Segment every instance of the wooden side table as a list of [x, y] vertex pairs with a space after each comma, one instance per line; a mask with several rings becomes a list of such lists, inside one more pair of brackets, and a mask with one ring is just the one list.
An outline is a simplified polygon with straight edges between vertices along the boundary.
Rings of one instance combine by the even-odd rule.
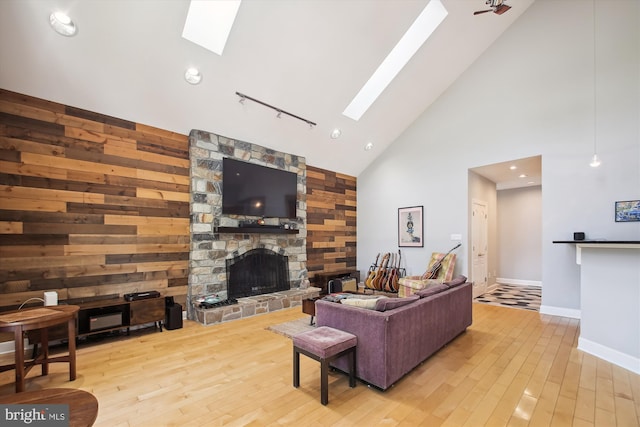
[[[30, 308], [7, 312], [0, 314], [0, 332], [13, 332], [15, 344], [15, 365], [0, 366], [0, 372], [15, 368], [15, 384], [17, 393], [23, 391], [25, 376], [34, 365], [41, 364], [43, 376], [48, 374], [48, 364], [58, 362], [68, 362], [70, 382], [76, 379], [76, 374], [76, 319], [80, 307], [72, 305], [53, 306]], [[68, 327], [68, 355], [49, 358], [48, 337], [47, 328], [53, 326], [66, 323]], [[24, 350], [24, 332], [39, 329], [42, 346], [41, 353], [32, 360], [25, 363]]]
[[315, 302], [320, 298], [318, 297], [314, 298], [304, 299], [302, 301], [302, 312], [311, 316], [310, 319], [310, 325], [314, 325], [315, 309]]
[[48, 404], [69, 404], [69, 427], [87, 427], [92, 426], [97, 417], [98, 411], [98, 400], [90, 393], [82, 390], [59, 388], [52, 389], [48, 389], [18, 393], [11, 395], [0, 396], [0, 404], [16, 404], [25, 405]]

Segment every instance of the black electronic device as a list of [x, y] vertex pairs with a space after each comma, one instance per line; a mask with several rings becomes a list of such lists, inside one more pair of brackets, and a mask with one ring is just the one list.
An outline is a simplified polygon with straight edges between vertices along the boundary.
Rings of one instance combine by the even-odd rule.
[[122, 326], [123, 322], [122, 312], [113, 312], [115, 313], [97, 314], [89, 317], [89, 331], [93, 332], [94, 331]]
[[226, 215], [238, 215], [277, 218], [285, 218], [292, 219], [296, 218], [297, 196], [297, 174], [287, 171], [228, 158], [223, 158], [222, 201], [222, 213]]
[[157, 291], [148, 291], [144, 292], [137, 292], [126, 294], [124, 295], [124, 299], [127, 301], [134, 301], [153, 298], [157, 298], [160, 297], [160, 293]]
[[585, 233], [583, 232], [574, 232], [573, 236], [575, 241], [581, 241], [585, 239]]
[[173, 330], [182, 328], [183, 324], [182, 313], [182, 306], [174, 302], [174, 298], [171, 296], [169, 297], [165, 297], [165, 319], [164, 323], [165, 329], [169, 330]]

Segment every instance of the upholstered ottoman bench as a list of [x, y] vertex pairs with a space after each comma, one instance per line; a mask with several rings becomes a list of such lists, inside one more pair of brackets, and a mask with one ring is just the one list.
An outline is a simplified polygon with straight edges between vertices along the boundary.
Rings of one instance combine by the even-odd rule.
[[348, 363], [349, 369], [349, 383], [350, 387], [355, 387], [356, 383], [355, 378], [355, 355], [357, 340], [355, 335], [333, 328], [323, 326], [310, 331], [298, 334], [293, 337], [293, 386], [298, 388], [300, 380], [299, 369], [301, 353], [321, 363], [321, 403], [325, 406], [328, 402], [328, 377], [329, 363], [333, 360], [345, 355], [349, 355]]

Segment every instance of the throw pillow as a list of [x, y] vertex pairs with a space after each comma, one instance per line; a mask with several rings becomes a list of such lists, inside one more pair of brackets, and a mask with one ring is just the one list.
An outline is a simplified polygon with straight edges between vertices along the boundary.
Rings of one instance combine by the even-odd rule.
[[370, 298], [366, 299], [356, 298], [348, 298], [340, 300], [341, 304], [358, 307], [368, 309], [375, 309], [377, 301], [380, 299], [388, 299], [384, 296], [377, 298]]
[[409, 287], [413, 289], [422, 289], [442, 283], [442, 280], [436, 279], [420, 279], [419, 276], [412, 276], [399, 279], [399, 283], [406, 287]]
[[327, 295], [321, 298], [322, 300], [337, 303], [338, 303], [344, 298], [339, 294], [334, 294], [336, 295], [329, 294], [331, 295]]
[[444, 284], [437, 284], [439, 285], [432, 286], [417, 292], [416, 293], [420, 298], [424, 298], [429, 296], [434, 295], [450, 288]]
[[460, 275], [458, 276], [452, 280], [443, 284], [447, 285], [450, 288], [461, 285], [461, 284], [466, 283], [467, 279], [464, 275]]
[[382, 312], [390, 310], [407, 305], [419, 299], [419, 296], [409, 296], [411, 297], [399, 298], [384, 298], [378, 299], [375, 306], [375, 310]]

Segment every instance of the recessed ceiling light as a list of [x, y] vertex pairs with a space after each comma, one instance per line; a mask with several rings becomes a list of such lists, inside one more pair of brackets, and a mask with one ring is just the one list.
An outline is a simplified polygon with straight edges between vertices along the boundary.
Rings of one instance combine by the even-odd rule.
[[519, 175], [519, 178], [525, 178], [528, 176], [526, 174], [523, 174]]
[[340, 137], [341, 135], [341, 130], [336, 128], [331, 132], [330, 136], [332, 139], [336, 139]]
[[362, 116], [407, 63], [416, 52], [442, 22], [448, 14], [440, 0], [431, 0], [388, 55], [343, 112], [344, 115], [354, 120], [359, 120]]
[[365, 145], [364, 150], [366, 151], [370, 151], [374, 146], [374, 144], [370, 142], [369, 142]]
[[187, 16], [183, 30], [182, 37], [198, 45], [219, 55], [222, 55], [224, 49], [239, 8], [241, 0], [212, 1], [192, 0], [190, 3]]
[[64, 13], [60, 12], [55, 12], [50, 15], [50, 19], [49, 19], [51, 27], [58, 33], [64, 36], [68, 36], [69, 37], [75, 35], [77, 31], [77, 27], [70, 17]]
[[510, 165], [510, 170], [516, 170], [517, 168], [517, 166], [513, 165], [511, 167]]
[[196, 68], [191, 67], [186, 70], [185, 73], [184, 77], [187, 82], [191, 84], [196, 85], [200, 83], [202, 79], [202, 76], [198, 69]]

